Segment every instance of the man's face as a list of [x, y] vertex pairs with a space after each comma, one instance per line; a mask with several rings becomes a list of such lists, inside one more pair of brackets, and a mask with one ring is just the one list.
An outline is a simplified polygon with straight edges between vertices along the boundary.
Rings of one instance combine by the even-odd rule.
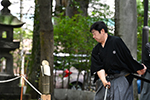
[[93, 37], [97, 42], [101, 43], [103, 36], [100, 32], [99, 34], [99, 31], [98, 31], [94, 29], [91, 31], [93, 35]]

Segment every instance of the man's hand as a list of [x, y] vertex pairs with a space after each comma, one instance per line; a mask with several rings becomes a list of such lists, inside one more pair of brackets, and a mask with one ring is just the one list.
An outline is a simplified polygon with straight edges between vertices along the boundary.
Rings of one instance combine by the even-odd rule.
[[146, 72], [147, 68], [144, 64], [141, 64], [145, 67], [142, 69], [137, 71], [138, 74], [141, 75], [142, 75]]
[[103, 83], [103, 84], [106, 89], [107, 84], [108, 85], [108, 89], [109, 87], [110, 89], [111, 83], [105, 80], [101, 82]]

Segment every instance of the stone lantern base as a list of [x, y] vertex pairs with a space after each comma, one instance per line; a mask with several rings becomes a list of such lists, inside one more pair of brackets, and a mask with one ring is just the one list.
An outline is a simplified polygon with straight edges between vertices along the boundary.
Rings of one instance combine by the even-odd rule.
[[[3, 100], [20, 100], [21, 91], [21, 87], [19, 86], [20, 80], [20, 78], [16, 79], [16, 80], [4, 83], [0, 83], [0, 98]], [[16, 77], [17, 76], [11, 76], [8, 74], [3, 74], [1, 75], [0, 73], [0, 81], [2, 81], [12, 79]], [[26, 94], [23, 94], [23, 100], [29, 100], [30, 99], [30, 95]]]

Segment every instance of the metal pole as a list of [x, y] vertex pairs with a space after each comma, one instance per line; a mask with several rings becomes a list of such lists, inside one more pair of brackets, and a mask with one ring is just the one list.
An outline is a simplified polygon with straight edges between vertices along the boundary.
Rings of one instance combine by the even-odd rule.
[[147, 26], [148, 20], [148, 0], [144, 0], [144, 26]]
[[148, 37], [149, 33], [149, 27], [148, 26], [144, 26], [143, 28], [142, 39], [142, 63], [143, 61], [143, 57], [144, 49], [146, 44], [149, 40], [149, 35]]
[[[147, 26], [148, 24], [148, 0], [144, 0], [144, 25], [142, 35], [142, 63], [143, 61], [143, 54], [146, 43], [149, 41], [148, 39], [149, 35], [148, 37], [149, 31], [149, 27]], [[141, 91], [143, 87], [143, 81], [141, 81]]]
[[148, 39], [149, 29], [147, 25], [148, 23], [148, 0], [144, 0], [144, 24], [142, 36], [142, 63], [143, 61], [143, 54], [144, 48], [146, 44], [148, 41]]

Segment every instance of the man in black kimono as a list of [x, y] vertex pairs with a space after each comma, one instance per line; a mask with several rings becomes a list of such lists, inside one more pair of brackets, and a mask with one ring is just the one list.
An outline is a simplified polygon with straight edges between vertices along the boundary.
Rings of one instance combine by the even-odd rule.
[[[146, 43], [143, 55], [143, 64], [147, 66], [147, 70], [145, 74], [143, 76], [144, 78], [149, 79], [150, 79], [150, 43]], [[140, 100], [150, 100], [150, 83], [147, 82], [143, 82], [143, 86], [140, 97]]]
[[136, 60], [135, 61], [131, 55], [129, 50], [121, 38], [114, 36], [110, 36], [107, 31], [107, 27], [103, 21], [100, 21], [96, 22], [91, 26], [90, 31], [93, 35], [93, 38], [99, 43], [93, 48], [92, 52], [91, 63], [91, 73], [92, 75], [95, 74], [95, 77], [94, 81], [100, 79], [101, 83], [101, 84], [96, 93], [95, 98], [94, 100], [103, 100], [104, 98], [105, 88], [108, 84], [109, 87], [107, 96], [107, 100], [133, 100], [133, 90], [132, 83], [133, 77], [129, 74], [132, 73], [139, 73], [137, 74], [142, 75], [144, 74], [146, 70], [146, 67], [147, 66], [139, 64]]

